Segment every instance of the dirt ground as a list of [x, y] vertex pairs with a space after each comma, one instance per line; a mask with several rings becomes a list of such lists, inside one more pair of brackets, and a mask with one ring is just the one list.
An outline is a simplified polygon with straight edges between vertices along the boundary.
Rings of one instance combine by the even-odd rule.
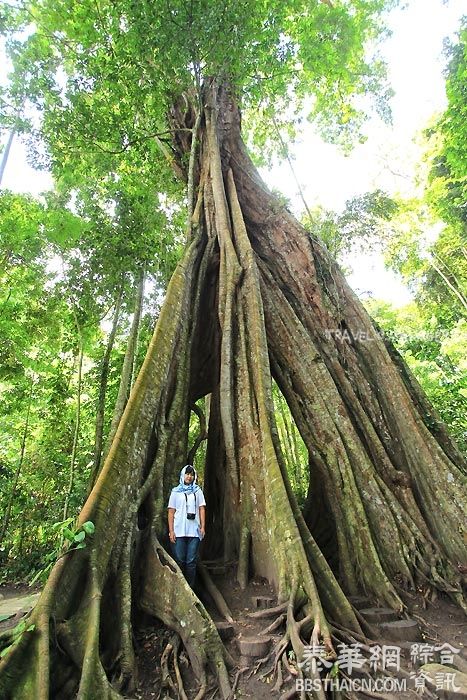
[[[260, 700], [278, 698], [288, 689], [293, 688], [293, 681], [289, 681], [280, 692], [274, 690], [269, 676], [261, 678], [263, 667], [253, 674], [256, 662], [240, 657], [237, 640], [242, 638], [256, 635], [267, 627], [274, 618], [256, 620], [248, 617], [248, 613], [255, 611], [254, 600], [258, 595], [274, 598], [274, 592], [266, 581], [258, 579], [252, 580], [246, 590], [242, 591], [235, 580], [235, 573], [233, 569], [221, 575], [212, 575], [212, 579], [223, 595], [231, 611], [234, 622], [234, 638], [225, 645], [237, 664], [237, 669], [249, 669], [239, 675], [234, 698], [241, 700], [249, 698]], [[439, 645], [445, 642], [460, 650], [459, 657], [467, 665], [467, 619], [461, 610], [444, 596], [429, 602], [422, 595], [406, 597], [407, 614], [419, 622], [421, 633], [421, 642], [430, 645]], [[140, 700], [156, 700], [160, 698], [177, 698], [176, 693], [169, 694], [164, 690], [161, 694], [161, 679], [160, 658], [172, 634], [161, 625], [150, 618], [143, 618], [135, 636], [136, 653], [138, 662], [138, 691], [131, 696]], [[0, 631], [15, 626], [24, 615], [28, 606], [34, 603], [38, 587], [31, 588], [26, 585], [19, 584], [14, 586], [0, 586]], [[190, 675], [189, 661], [183, 651], [180, 657], [180, 669], [183, 677], [188, 698], [194, 698], [197, 690]], [[222, 620], [211, 600], [202, 587], [196, 591], [215, 621]], [[280, 640], [282, 628], [271, 634], [273, 644]], [[219, 697], [212, 688], [205, 696], [210, 700]], [[11, 616], [5, 620], [7, 610]], [[17, 613], [12, 615], [16, 604]]]
[[[267, 582], [260, 580], [252, 580], [246, 590], [242, 591], [235, 580], [235, 571], [233, 570], [222, 576], [212, 576], [213, 580], [223, 595], [232, 613], [234, 620], [235, 637], [225, 645], [241, 670], [248, 665], [248, 671], [240, 675], [234, 698], [241, 700], [249, 698], [260, 700], [275, 698], [279, 699], [286, 691], [293, 688], [294, 680], [284, 685], [280, 691], [274, 691], [274, 684], [268, 676], [261, 678], [263, 668], [254, 673], [255, 663], [241, 657], [238, 650], [237, 639], [255, 635], [267, 627], [274, 618], [255, 620], [248, 617], [248, 613], [254, 610], [253, 600], [257, 596], [267, 596], [274, 597], [274, 592]], [[406, 616], [417, 620], [421, 631], [420, 644], [426, 644], [427, 648], [447, 643], [460, 650], [458, 655], [467, 666], [467, 617], [449, 598], [439, 597], [434, 601], [428, 601], [422, 594], [415, 596], [406, 596], [407, 611]], [[138, 700], [151, 700], [171, 697], [161, 692], [160, 681], [160, 669], [157, 662], [168, 640], [169, 634], [161, 641], [162, 629], [149, 628], [141, 629], [138, 653], [138, 662], [140, 670]], [[212, 602], [201, 590], [198, 594], [216, 622], [221, 619]], [[405, 666], [407, 671], [416, 671], [417, 665], [410, 663], [410, 655], [407, 648]], [[271, 635], [273, 644], [280, 640], [282, 628]], [[188, 659], [182, 667], [182, 675], [187, 679]], [[188, 697], [193, 698], [196, 694], [196, 689], [189, 686]], [[212, 700], [220, 697], [213, 692], [206, 697]], [[382, 640], [373, 641], [382, 644], [395, 644]], [[398, 694], [399, 700], [404, 700], [403, 694]], [[444, 698], [448, 695], [438, 695]]]

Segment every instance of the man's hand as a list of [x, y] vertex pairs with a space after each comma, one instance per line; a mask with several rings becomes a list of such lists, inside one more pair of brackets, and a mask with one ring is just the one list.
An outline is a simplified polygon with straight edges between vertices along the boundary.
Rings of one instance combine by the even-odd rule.
[[205, 529], [204, 525], [199, 527], [199, 532], [202, 537], [203, 539], [205, 535]]
[[175, 531], [174, 533], [173, 531], [169, 533], [169, 536], [170, 542], [174, 544], [176, 542], [176, 538]]

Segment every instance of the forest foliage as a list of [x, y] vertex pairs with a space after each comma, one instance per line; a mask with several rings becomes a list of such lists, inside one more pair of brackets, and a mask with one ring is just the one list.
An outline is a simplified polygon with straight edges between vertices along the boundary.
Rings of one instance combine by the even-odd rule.
[[[202, 3], [173, 3], [171, 9], [155, 11], [156, 3], [137, 3], [135, 20], [126, 26], [119, 1], [110, 4], [104, 17], [95, 3], [83, 3], [79, 23], [66, 2], [49, 3], [31, 3], [27, 14], [10, 9], [4, 18], [10, 55], [16, 66], [0, 114], [4, 130], [14, 128], [28, 137], [32, 162], [53, 172], [56, 188], [38, 199], [5, 191], [0, 192], [0, 411], [2, 427], [0, 442], [0, 554], [3, 579], [32, 579], [59, 545], [65, 524], [76, 514], [89, 487], [95, 453], [99, 400], [103, 397], [103, 443], [110, 428], [140, 281], [145, 278], [143, 309], [131, 371], [133, 378], [141, 362], [168, 282], [185, 241], [184, 186], [175, 179], [166, 158], [170, 125], [166, 122], [175, 91], [185, 88], [186, 75], [176, 67], [190, 64], [195, 81], [200, 73], [227, 74], [239, 91], [253, 151], [276, 148], [273, 119], [286, 126], [292, 138], [312, 83], [314, 98], [308, 116], [326, 137], [347, 146], [360, 137], [365, 116], [358, 99], [372, 95], [374, 109], [387, 119], [387, 89], [382, 62], [369, 61], [360, 47], [381, 33], [381, 0], [356, 2], [354, 18], [326, 3], [308, 15], [303, 3], [251, 2], [251, 12], [238, 2], [212, 3], [208, 13]], [[465, 73], [465, 32], [462, 28], [458, 42], [450, 46], [446, 80], [449, 108], [430, 129], [427, 155], [432, 165], [422, 201], [395, 201], [382, 192], [367, 193], [349, 202], [342, 213], [314, 210], [304, 222], [345, 266], [349, 250], [383, 248], [387, 264], [399, 273], [413, 291], [414, 301], [403, 309], [372, 299], [367, 306], [382, 332], [391, 337], [460, 445], [467, 448], [467, 269], [465, 201]], [[303, 504], [308, 477], [308, 454], [279, 392], [274, 396], [278, 428], [293, 486]], [[429, 245], [423, 244], [425, 227], [442, 221], [437, 239]], [[231, 27], [220, 47], [216, 38], [221, 14], [223, 26]], [[300, 37], [318, 31], [324, 38], [312, 47]], [[263, 28], [261, 42], [257, 38], [258, 12]], [[194, 442], [198, 427], [194, 418], [190, 437]], [[37, 112], [42, 117], [40, 134], [36, 122]], [[333, 42], [323, 41], [332, 32]]]

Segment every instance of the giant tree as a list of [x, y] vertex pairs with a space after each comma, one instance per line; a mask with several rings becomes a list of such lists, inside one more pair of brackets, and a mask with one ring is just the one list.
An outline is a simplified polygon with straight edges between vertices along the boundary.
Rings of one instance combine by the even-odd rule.
[[[217, 677], [221, 696], [229, 696], [228, 658], [207, 612], [188, 587], [164, 546], [166, 496], [186, 455], [190, 408], [199, 397], [211, 394], [205, 477], [210, 517], [207, 553], [237, 560], [237, 578], [243, 587], [252, 573], [266, 577], [275, 587], [279, 601], [287, 603], [287, 627], [280, 649], [291, 645], [300, 659], [305, 641], [322, 642], [332, 654], [333, 634], [361, 633], [359, 619], [346, 597], [359, 591], [400, 610], [405, 590], [420, 582], [460, 599], [458, 564], [464, 555], [462, 524], [464, 479], [460, 454], [397, 353], [383, 340], [325, 248], [301, 226], [261, 180], [242, 138], [240, 106], [250, 117], [255, 145], [264, 145], [272, 117], [278, 122], [311, 102], [311, 115], [330, 138], [347, 139], [359, 134], [361, 94], [374, 94], [381, 106], [384, 69], [369, 49], [383, 31], [384, 0], [341, 2], [209, 2], [65, 2], [47, 0], [29, 3], [26, 22], [34, 22], [25, 40], [10, 42], [17, 72], [11, 90], [25, 89], [43, 112], [43, 134], [51, 167], [60, 169], [61, 154], [75, 155], [77, 168], [82, 147], [158, 161], [161, 177], [146, 186], [162, 188], [171, 171], [187, 183], [187, 246], [171, 280], [153, 338], [101, 472], [79, 516], [78, 527], [92, 520], [96, 530], [86, 547], [72, 549], [58, 560], [31, 618], [30, 629], [2, 660], [0, 687], [13, 697], [67, 696], [113, 698], [132, 691], [135, 675], [131, 614], [138, 608], [157, 617], [180, 635], [204, 695], [208, 665]], [[321, 520], [335, 531], [334, 571], [320, 550], [299, 509], [288, 478], [275, 425], [271, 393], [272, 376], [283, 393], [308, 451]]]

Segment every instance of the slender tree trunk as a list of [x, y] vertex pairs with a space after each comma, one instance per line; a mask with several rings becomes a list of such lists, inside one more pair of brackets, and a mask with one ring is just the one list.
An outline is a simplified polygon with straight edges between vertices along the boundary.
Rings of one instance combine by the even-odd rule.
[[285, 410], [282, 407], [282, 418], [287, 437], [292, 464], [291, 465], [292, 472], [296, 483], [298, 485], [300, 481], [300, 458], [296, 438], [294, 426], [290, 422]]
[[1, 185], [8, 160], [16, 129], [12, 128], [10, 131], [6, 145], [2, 155], [0, 166], [0, 185]]
[[27, 513], [25, 509], [22, 514], [20, 534], [18, 545], [18, 558], [21, 559], [23, 555], [24, 540], [24, 536], [27, 524]]
[[29, 432], [30, 417], [33, 395], [33, 390], [35, 382], [33, 378], [31, 378], [28, 396], [28, 401], [27, 405], [26, 416], [21, 442], [20, 453], [17, 466], [15, 473], [10, 495], [6, 507], [0, 533], [0, 547], [3, 542], [7, 532], [10, 520], [12, 508], [16, 494], [19, 480], [23, 465], [26, 447], [26, 443]]
[[121, 305], [123, 296], [123, 282], [119, 288], [115, 304], [111, 330], [109, 334], [104, 355], [102, 359], [100, 370], [99, 389], [98, 401], [96, 415], [95, 434], [94, 455], [90, 481], [92, 487], [100, 470], [102, 453], [106, 395], [108, 379], [110, 368], [110, 359], [114, 344], [120, 316]]
[[281, 446], [283, 446], [284, 457], [287, 467], [287, 472], [293, 476], [294, 486], [299, 489], [301, 478], [301, 472], [300, 457], [295, 432], [296, 428], [290, 421], [282, 398], [278, 405], [278, 409], [275, 407], [276, 414], [279, 418], [277, 426], [281, 442]]
[[9, 159], [11, 147], [13, 143], [14, 137], [16, 133], [18, 125], [18, 121], [23, 110], [25, 100], [23, 99], [21, 106], [17, 109], [15, 117], [15, 122], [10, 130], [5, 148], [3, 152], [0, 164], [0, 187], [2, 183], [5, 171]]
[[288, 473], [294, 473], [294, 462], [290, 437], [284, 422], [284, 417], [281, 409], [280, 414], [281, 419], [278, 423], [278, 432], [283, 450]]
[[[450, 281], [448, 277], [438, 265], [432, 260], [430, 260], [430, 264], [436, 272], [437, 272], [448, 288], [456, 297], [467, 312], [467, 299], [463, 295], [459, 289]], [[455, 275], [454, 278], [457, 282]]]
[[64, 504], [62, 516], [63, 522], [68, 518], [70, 498], [73, 492], [75, 476], [77, 453], [79, 439], [81, 419], [81, 406], [82, 384], [82, 374], [84, 350], [84, 345], [81, 332], [78, 326], [79, 340], [79, 349], [77, 367], [78, 367], [76, 405], [75, 416], [75, 424], [70, 464], [70, 468], [69, 479]]
[[141, 269], [135, 300], [134, 314], [126, 349], [117, 397], [104, 453], [105, 457], [107, 455], [116, 433], [130, 393], [132, 376], [137, 346], [144, 294], [145, 270]]
[[199, 420], [199, 431], [198, 435], [189, 451], [187, 458], [187, 464], [193, 464], [196, 453], [202, 442], [206, 440], [208, 436], [207, 429], [206, 419], [204, 414], [201, 408], [195, 404], [192, 407], [192, 411], [196, 414]]

